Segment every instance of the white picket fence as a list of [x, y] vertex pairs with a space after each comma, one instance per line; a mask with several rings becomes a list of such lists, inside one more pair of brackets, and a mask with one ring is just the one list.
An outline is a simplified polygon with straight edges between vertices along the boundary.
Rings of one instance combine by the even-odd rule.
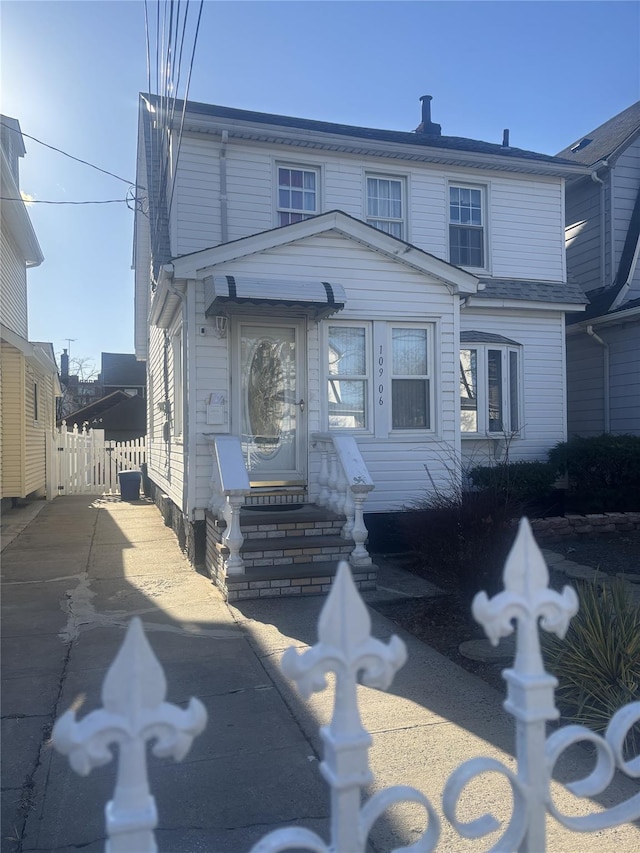
[[118, 472], [132, 470], [137, 471], [146, 460], [145, 437], [125, 442], [105, 441], [104, 430], [96, 429], [86, 429], [78, 430], [77, 423], [72, 430], [68, 430], [64, 421], [55, 436], [55, 451], [58, 495], [87, 494], [119, 494]]
[[[497, 772], [508, 779], [513, 793], [513, 811], [501, 838], [490, 850], [505, 853], [543, 853], [546, 849], [545, 819], [548, 812], [565, 827], [577, 832], [592, 832], [640, 818], [640, 793], [611, 808], [576, 817], [559, 812], [551, 797], [552, 772], [558, 759], [571, 745], [585, 741], [595, 746], [595, 765], [588, 776], [567, 786], [578, 797], [595, 797], [608, 787], [616, 768], [631, 778], [640, 778], [640, 756], [625, 755], [625, 740], [632, 727], [640, 721], [640, 701], [629, 704], [614, 714], [603, 738], [583, 726], [569, 725], [546, 736], [545, 723], [558, 717], [554, 702], [556, 679], [544, 670], [540, 647], [539, 628], [563, 637], [578, 608], [577, 595], [568, 586], [560, 593], [548, 588], [548, 570], [525, 518], [504, 569], [504, 591], [491, 599], [479, 592], [473, 603], [473, 614], [494, 644], [514, 631], [517, 622], [515, 663], [504, 674], [509, 689], [505, 709], [516, 719], [516, 772], [495, 759], [478, 757], [461, 764], [448, 779], [442, 797], [443, 812], [458, 834], [469, 839], [480, 839], [499, 828], [496, 819], [488, 814], [467, 823], [460, 821], [455, 810], [469, 782], [488, 772]], [[406, 645], [394, 635], [386, 645], [372, 637], [369, 613], [355, 587], [347, 563], [342, 563], [319, 619], [318, 643], [302, 653], [291, 647], [283, 656], [281, 667], [305, 698], [327, 688], [326, 673], [335, 672], [335, 696], [332, 722], [321, 730], [325, 754], [319, 770], [331, 788], [330, 842], [308, 829], [288, 827], [271, 832], [254, 846], [251, 853], [275, 853], [292, 849], [326, 853], [365, 853], [372, 824], [391, 806], [404, 802], [420, 803], [429, 819], [422, 837], [404, 851], [432, 853], [440, 838], [440, 820], [430, 801], [418, 790], [404, 785], [379, 791], [362, 804], [366, 789], [373, 781], [367, 754], [372, 738], [362, 725], [358, 705], [357, 682], [385, 691], [407, 659]], [[157, 850], [153, 830], [157, 823], [156, 805], [147, 781], [146, 743], [152, 739], [154, 755], [182, 759], [206, 724], [206, 708], [195, 698], [185, 710], [165, 702], [166, 686], [163, 670], [148, 644], [139, 619], [132, 620], [121, 649], [107, 674], [103, 688], [103, 708], [76, 722], [75, 710], [67, 711], [55, 724], [51, 742], [82, 776], [113, 759], [111, 744], [118, 744], [119, 767], [114, 798], [106, 805], [107, 853], [153, 853]]]

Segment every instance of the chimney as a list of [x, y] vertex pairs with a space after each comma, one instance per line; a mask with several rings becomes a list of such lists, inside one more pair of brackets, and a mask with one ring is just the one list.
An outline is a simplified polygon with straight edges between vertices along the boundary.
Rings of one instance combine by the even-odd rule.
[[422, 103], [422, 122], [416, 129], [416, 133], [432, 135], [441, 135], [441, 125], [431, 122], [431, 114], [430, 103], [432, 99], [432, 95], [424, 95], [419, 98]]
[[61, 368], [61, 382], [66, 385], [68, 384], [69, 376], [69, 357], [66, 349], [64, 349], [62, 354], [60, 358]]
[[509, 129], [504, 129], [503, 134], [503, 136], [502, 147], [506, 148], [510, 148], [509, 141]]

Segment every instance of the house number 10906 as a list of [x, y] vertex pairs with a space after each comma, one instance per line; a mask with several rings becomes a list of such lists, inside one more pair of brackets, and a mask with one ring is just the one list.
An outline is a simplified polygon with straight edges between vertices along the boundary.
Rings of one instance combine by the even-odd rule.
[[[381, 344], [379, 351], [378, 366], [378, 372], [379, 380], [382, 380], [384, 373], [384, 365], [383, 348]], [[384, 385], [383, 381], [380, 381], [378, 387], [379, 398], [378, 403], [380, 406], [384, 405]]]

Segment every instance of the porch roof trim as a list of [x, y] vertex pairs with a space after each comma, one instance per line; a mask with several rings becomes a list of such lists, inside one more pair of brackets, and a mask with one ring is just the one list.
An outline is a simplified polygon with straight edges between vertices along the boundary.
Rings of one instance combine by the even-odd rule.
[[277, 279], [260, 279], [241, 276], [223, 275], [212, 275], [204, 278], [206, 317], [214, 314], [226, 303], [283, 306], [302, 308], [308, 310], [318, 319], [327, 317], [343, 309], [346, 302], [346, 295], [344, 289], [340, 284], [323, 281], [296, 281]]

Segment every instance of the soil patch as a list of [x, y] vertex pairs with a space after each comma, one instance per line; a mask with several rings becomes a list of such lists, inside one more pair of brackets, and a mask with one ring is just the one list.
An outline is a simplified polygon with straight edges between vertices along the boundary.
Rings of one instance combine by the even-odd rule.
[[[503, 694], [506, 686], [500, 672], [509, 664], [484, 663], [468, 659], [459, 652], [460, 644], [468, 640], [485, 638], [483, 628], [475, 622], [468, 607], [461, 605], [457, 596], [448, 589], [448, 578], [434, 573], [416, 572], [446, 591], [446, 595], [436, 598], [423, 598], [397, 602], [384, 602], [371, 605], [392, 621], [466, 670], [475, 674]], [[543, 548], [561, 554], [568, 559], [580, 564], [590, 566], [611, 576], [620, 573], [640, 573], [640, 530], [624, 534], [602, 534], [598, 536], [567, 538], [558, 543], [542, 543]], [[557, 590], [574, 582], [550, 568], [550, 585]], [[411, 569], [410, 561], [404, 567]]]

